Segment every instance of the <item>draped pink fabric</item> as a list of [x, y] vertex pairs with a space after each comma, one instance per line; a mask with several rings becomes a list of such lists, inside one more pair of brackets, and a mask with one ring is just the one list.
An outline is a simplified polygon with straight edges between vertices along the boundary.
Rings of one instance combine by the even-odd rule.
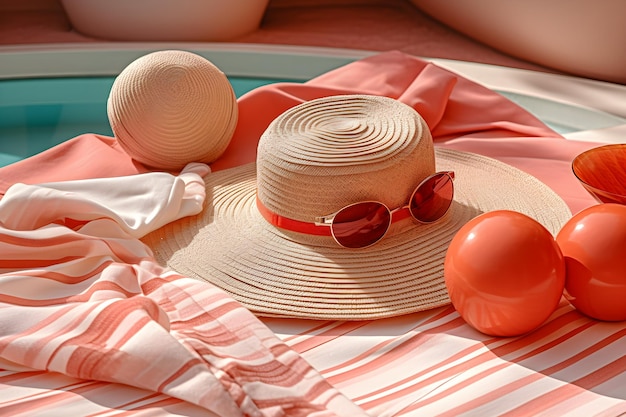
[[[372, 94], [386, 96], [397, 99], [415, 108], [424, 118], [430, 128], [436, 143], [452, 138], [472, 137], [489, 138], [534, 136], [555, 139], [563, 139], [535, 117], [504, 97], [482, 86], [418, 58], [398, 52], [388, 52], [363, 59], [324, 74], [303, 84], [279, 83], [261, 87], [246, 94], [239, 99], [239, 121], [232, 142], [221, 158], [212, 165], [213, 171], [253, 161], [255, 157], [257, 140], [273, 119], [287, 109], [305, 101], [325, 96], [345, 94]], [[552, 146], [560, 146], [564, 141], [560, 140]]]

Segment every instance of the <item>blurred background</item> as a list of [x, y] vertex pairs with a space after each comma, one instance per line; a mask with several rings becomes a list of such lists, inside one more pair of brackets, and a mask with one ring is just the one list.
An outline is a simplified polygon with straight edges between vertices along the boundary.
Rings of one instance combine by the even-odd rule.
[[[55, 43], [116, 42], [139, 40], [170, 41], [181, 35], [175, 19], [202, 18], [199, 24], [206, 32], [184, 41], [250, 43], [313, 46], [356, 49], [374, 51], [399, 50], [422, 57], [443, 58], [549, 72], [569, 74], [622, 84], [626, 83], [626, 27], [621, 21], [626, 14], [626, 2], [619, 0], [553, 0], [546, 2], [539, 0], [498, 1], [494, 0], [232, 0], [228, 2], [208, 0], [111, 0], [106, 2], [98, 0], [0, 0], [0, 46]], [[257, 23], [250, 14], [260, 7], [260, 13]], [[129, 26], [141, 34], [142, 39], [134, 39]], [[238, 30], [233, 26], [244, 23], [249, 26]], [[172, 25], [165, 25], [158, 19], [164, 19]], [[200, 13], [193, 8], [200, 7]]]

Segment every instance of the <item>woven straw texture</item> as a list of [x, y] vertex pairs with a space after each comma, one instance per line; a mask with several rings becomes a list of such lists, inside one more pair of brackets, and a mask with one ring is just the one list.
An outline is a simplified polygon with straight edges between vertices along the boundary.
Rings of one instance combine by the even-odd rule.
[[[394, 100], [359, 96], [323, 98], [289, 110], [277, 118], [262, 137], [256, 163], [211, 174], [206, 178], [207, 200], [204, 213], [174, 222], [146, 236], [144, 240], [154, 251], [158, 260], [185, 275], [210, 282], [224, 289], [257, 314], [264, 316], [358, 320], [388, 317], [437, 307], [449, 303], [443, 276], [443, 263], [449, 242], [462, 225], [481, 213], [499, 209], [517, 210], [536, 219], [554, 234], [572, 216], [565, 204], [553, 191], [530, 175], [503, 163], [479, 155], [433, 148], [430, 133], [414, 110]], [[265, 205], [285, 216], [308, 222], [312, 216], [330, 214], [346, 204], [368, 199], [384, 202], [392, 208], [405, 204], [413, 188], [434, 169], [455, 171], [455, 200], [444, 218], [433, 224], [418, 224], [410, 218], [394, 223], [389, 232], [379, 243], [365, 249], [348, 249], [338, 246], [331, 237], [310, 235], [279, 229], [269, 224], [258, 212], [255, 201], [257, 193]]]
[[353, 95], [329, 97], [304, 103], [285, 112], [270, 125], [259, 142], [257, 157], [259, 199], [273, 212], [292, 219], [313, 223], [316, 216], [329, 214], [349, 204], [360, 201], [377, 200], [394, 209], [405, 204], [416, 185], [435, 171], [432, 136], [422, 117], [410, 107], [389, 98], [375, 96]]
[[167, 50], [147, 54], [130, 63], [118, 76], [114, 82], [108, 99], [107, 112], [114, 135], [128, 154], [134, 159], [150, 167], [173, 170], [180, 169], [190, 162], [212, 162], [222, 154], [231, 140], [238, 119], [238, 109], [235, 95], [227, 76], [207, 59], [190, 52], [175, 50]]

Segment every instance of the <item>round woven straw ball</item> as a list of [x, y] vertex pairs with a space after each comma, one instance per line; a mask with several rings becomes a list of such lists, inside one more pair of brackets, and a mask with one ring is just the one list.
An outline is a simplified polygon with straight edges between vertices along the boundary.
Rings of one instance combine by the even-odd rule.
[[178, 170], [190, 162], [211, 163], [221, 155], [229, 144], [237, 123], [238, 111], [235, 93], [226, 75], [210, 61], [194, 53], [176, 50], [165, 50], [151, 53], [138, 58], [126, 67], [114, 81], [107, 103], [107, 111], [112, 130], [119, 143], [132, 158], [150, 167], [169, 170]]

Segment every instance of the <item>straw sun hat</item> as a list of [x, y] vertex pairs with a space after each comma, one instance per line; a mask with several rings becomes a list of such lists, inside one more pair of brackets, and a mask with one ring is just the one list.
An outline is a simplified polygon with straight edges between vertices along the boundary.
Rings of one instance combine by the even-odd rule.
[[[158, 260], [184, 275], [207, 281], [222, 288], [258, 315], [265, 316], [357, 320], [393, 316], [437, 307], [449, 303], [443, 276], [443, 262], [448, 244], [461, 226], [480, 213], [498, 209], [511, 209], [530, 215], [555, 234], [570, 216], [569, 209], [557, 195], [535, 178], [501, 162], [474, 154], [434, 148], [431, 135], [424, 121], [414, 109], [393, 99], [375, 96], [353, 95], [321, 98], [291, 108], [274, 120], [260, 139], [256, 163], [217, 172], [206, 176], [207, 199], [202, 213], [169, 224], [145, 237], [144, 241], [153, 249]], [[315, 217], [326, 215], [352, 203], [363, 201], [380, 201], [392, 209], [405, 205], [416, 185], [436, 171], [454, 170], [454, 199], [448, 212], [437, 222], [422, 225], [410, 217], [393, 223], [388, 232], [378, 243], [363, 249], [350, 249], [339, 246], [332, 238], [287, 230], [272, 225], [259, 213], [256, 198], [272, 213], [297, 221], [313, 224]]]

